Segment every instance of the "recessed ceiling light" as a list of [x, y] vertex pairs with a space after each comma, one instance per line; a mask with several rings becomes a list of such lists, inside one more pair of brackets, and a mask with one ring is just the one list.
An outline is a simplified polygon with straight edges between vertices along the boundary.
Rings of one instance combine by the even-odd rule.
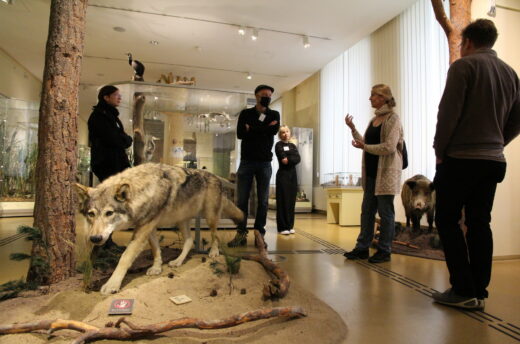
[[126, 30], [124, 27], [116, 26], [112, 28], [114, 29], [113, 30], [117, 32], [125, 32]]
[[159, 43], [159, 42], [155, 40], [152, 40], [148, 42], [153, 45], [158, 45]]
[[246, 31], [245, 27], [244, 26], [240, 26], [238, 30], [238, 34], [242, 36], [244, 36]]
[[252, 79], [252, 75], [249, 73], [248, 72], [246, 77], [249, 81], [250, 80]]
[[258, 29], [254, 28], [253, 27], [253, 32], [251, 36], [251, 38], [254, 42], [255, 41], [258, 39], [259, 32], [258, 34]]
[[303, 36], [303, 44], [304, 48], [309, 48], [310, 46], [309, 37], [307, 36]]
[[14, 0], [1, 0], [1, 2], [11, 5], [14, 3]]

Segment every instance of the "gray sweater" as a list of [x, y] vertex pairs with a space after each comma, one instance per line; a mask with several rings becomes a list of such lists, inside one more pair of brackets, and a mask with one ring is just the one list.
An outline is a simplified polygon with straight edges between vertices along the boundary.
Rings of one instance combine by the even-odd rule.
[[495, 51], [483, 48], [470, 55], [461, 58], [453, 63], [449, 69], [445, 89], [439, 106], [438, 119], [434, 141], [434, 147], [437, 158], [444, 159], [446, 156], [465, 159], [479, 159], [501, 161], [506, 161], [503, 152], [504, 147], [520, 133], [520, 84], [518, 76], [510, 66], [498, 58]]

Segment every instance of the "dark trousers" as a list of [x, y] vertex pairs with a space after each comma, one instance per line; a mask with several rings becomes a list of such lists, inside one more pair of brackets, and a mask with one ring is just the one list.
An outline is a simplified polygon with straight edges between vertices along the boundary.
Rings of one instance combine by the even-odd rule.
[[375, 216], [377, 212], [381, 219], [379, 242], [377, 246], [378, 250], [387, 253], [391, 253], [392, 242], [394, 237], [395, 231], [394, 195], [375, 195], [375, 179], [371, 177], [366, 177], [361, 213], [361, 228], [360, 233], [357, 239], [356, 248], [363, 250], [368, 249], [372, 243], [374, 236]]
[[269, 185], [272, 173], [271, 162], [253, 161], [246, 161], [242, 160], [237, 173], [237, 205], [243, 212], [246, 216], [243, 222], [237, 228], [239, 232], [248, 232], [246, 227], [247, 221], [248, 207], [250, 194], [253, 178], [256, 178], [258, 201], [254, 228], [258, 230], [261, 234], [265, 234], [265, 227], [268, 207]]
[[[492, 264], [493, 244], [492, 234], [490, 226], [492, 208], [497, 184], [504, 179], [507, 163], [488, 160], [446, 158], [444, 162], [438, 165], [434, 181], [436, 193], [436, 225], [442, 242], [453, 292], [461, 296], [484, 298], [488, 296], [487, 287], [490, 281]], [[460, 228], [459, 222], [463, 208], [467, 230], [466, 236]]]
[[295, 206], [297, 190], [297, 177], [296, 170], [294, 167], [290, 169], [279, 169], [276, 175], [276, 214], [277, 228], [278, 232], [293, 229], [294, 225], [295, 210]]

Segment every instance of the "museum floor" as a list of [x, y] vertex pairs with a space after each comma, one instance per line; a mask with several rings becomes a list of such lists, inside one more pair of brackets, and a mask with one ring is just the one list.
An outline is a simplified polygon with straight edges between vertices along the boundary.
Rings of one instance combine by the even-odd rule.
[[[312, 292], [339, 313], [349, 328], [347, 343], [520, 343], [520, 295], [518, 287], [520, 283], [520, 260], [495, 260], [493, 267], [493, 276], [485, 312], [465, 312], [434, 304], [431, 298], [432, 289], [443, 290], [448, 287], [447, 274], [444, 262], [393, 254], [391, 262], [375, 265], [366, 262], [346, 261], [341, 254], [343, 249], [349, 249], [353, 246], [359, 229], [355, 227], [343, 227], [327, 224], [324, 216], [312, 214], [299, 214], [295, 223], [296, 235], [280, 236], [275, 234], [274, 214], [270, 213], [266, 240], [272, 255], [287, 270], [293, 281]], [[16, 234], [17, 225], [32, 223], [32, 218], [0, 218], [0, 283], [22, 277], [27, 264], [7, 260], [10, 253], [27, 251], [30, 245]], [[162, 232], [165, 244], [169, 240], [178, 241], [177, 233]], [[120, 243], [129, 239], [129, 233], [121, 233], [114, 239]], [[223, 240], [231, 239], [233, 231], [218, 231]], [[203, 231], [203, 236], [209, 235], [208, 231]]]

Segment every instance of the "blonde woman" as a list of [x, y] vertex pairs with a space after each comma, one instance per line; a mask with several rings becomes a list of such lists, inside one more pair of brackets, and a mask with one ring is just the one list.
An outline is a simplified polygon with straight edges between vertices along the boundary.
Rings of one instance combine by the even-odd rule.
[[284, 125], [280, 127], [278, 134], [280, 140], [275, 146], [275, 151], [279, 164], [279, 168], [276, 177], [276, 209], [277, 229], [279, 234], [285, 235], [294, 234], [294, 222], [295, 206], [297, 190], [297, 176], [295, 167], [300, 161], [300, 156], [296, 146], [290, 142], [291, 136], [290, 129]]
[[364, 192], [361, 213], [361, 230], [355, 248], [351, 251], [344, 254], [347, 259], [366, 259], [369, 255], [369, 248], [374, 236], [375, 215], [377, 211], [381, 219], [380, 234], [376, 253], [368, 259], [370, 263], [379, 263], [391, 260], [391, 248], [395, 228], [394, 196], [400, 192], [402, 167], [403, 131], [400, 119], [393, 109], [396, 104], [388, 85], [379, 84], [372, 87], [370, 99], [371, 105], [375, 110], [375, 115], [371, 120], [363, 136], [357, 131], [353, 121], [353, 116], [346, 114], [345, 123], [351, 130], [354, 139], [352, 143], [353, 146], [364, 151], [362, 162], [362, 183]]

